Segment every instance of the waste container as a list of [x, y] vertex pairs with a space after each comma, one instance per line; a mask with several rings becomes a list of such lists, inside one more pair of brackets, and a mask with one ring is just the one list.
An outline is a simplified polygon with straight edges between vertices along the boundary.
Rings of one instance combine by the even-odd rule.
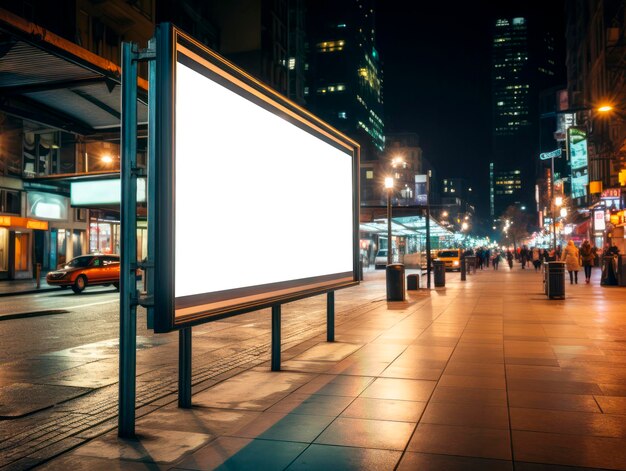
[[407, 275], [407, 290], [418, 290], [419, 288], [420, 280], [420, 276], [417, 274], [411, 274]]
[[617, 277], [619, 286], [626, 286], [626, 255], [618, 255], [617, 266]]
[[601, 285], [610, 286], [614, 286], [618, 285], [617, 272], [618, 256], [608, 255], [610, 256], [604, 256], [602, 262], [602, 266]]
[[433, 263], [434, 279], [434, 283], [435, 287], [445, 287], [445, 262], [437, 260], [436, 259]]
[[564, 299], [565, 297], [565, 262], [560, 262], [555, 261], [546, 263], [546, 272], [545, 276], [546, 294], [549, 299], [559, 298]]
[[386, 266], [386, 279], [387, 301], [404, 301], [405, 297], [405, 287], [404, 283], [405, 273], [405, 268], [403, 264], [396, 263], [398, 264], [390, 264]]

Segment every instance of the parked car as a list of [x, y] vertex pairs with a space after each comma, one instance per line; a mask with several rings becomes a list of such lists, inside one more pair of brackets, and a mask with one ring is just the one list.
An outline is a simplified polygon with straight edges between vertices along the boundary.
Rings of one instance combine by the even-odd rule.
[[375, 269], [381, 269], [386, 267], [387, 265], [387, 258], [388, 254], [387, 249], [382, 249], [377, 252], [377, 253], [375, 257], [374, 266], [375, 264]]
[[447, 249], [438, 251], [436, 259], [445, 263], [445, 270], [459, 270], [460, 272], [461, 267], [460, 263], [461, 257], [461, 249]]
[[49, 285], [56, 286], [63, 288], [71, 287], [75, 294], [81, 293], [87, 286], [100, 285], [112, 285], [119, 289], [120, 275], [120, 259], [119, 255], [108, 255], [92, 254], [79, 256], [72, 259], [61, 268], [47, 274], [46, 280]]

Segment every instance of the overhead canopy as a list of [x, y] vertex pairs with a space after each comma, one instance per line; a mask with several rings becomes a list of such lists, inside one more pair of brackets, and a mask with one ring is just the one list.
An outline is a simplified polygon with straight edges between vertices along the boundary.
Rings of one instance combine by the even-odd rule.
[[[120, 125], [121, 101], [121, 70], [119, 66], [79, 46], [0, 8], [0, 111], [68, 132], [87, 135], [116, 130]], [[147, 123], [147, 80], [139, 79], [138, 122]]]
[[[426, 235], [426, 219], [421, 216], [404, 217], [392, 218], [392, 236], [397, 236]], [[360, 231], [374, 234], [387, 235], [387, 219], [382, 219], [360, 224]], [[439, 225], [436, 221], [431, 218], [430, 223], [430, 232], [431, 236], [452, 236], [453, 234]]]

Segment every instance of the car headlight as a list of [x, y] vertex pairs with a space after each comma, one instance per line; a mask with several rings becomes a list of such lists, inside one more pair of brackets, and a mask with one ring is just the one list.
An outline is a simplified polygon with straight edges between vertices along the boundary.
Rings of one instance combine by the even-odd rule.
[[454, 262], [453, 260], [453, 264], [454, 266], [458, 266], [459, 265], [459, 261], [455, 260]]

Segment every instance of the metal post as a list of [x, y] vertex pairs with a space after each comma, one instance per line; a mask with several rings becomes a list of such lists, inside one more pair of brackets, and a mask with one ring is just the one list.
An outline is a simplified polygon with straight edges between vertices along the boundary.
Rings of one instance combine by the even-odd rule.
[[461, 264], [461, 278], [460, 276], [461, 281], [466, 281], [466, 262], [465, 257], [462, 253], [460, 262]]
[[132, 43], [122, 42], [122, 102], [121, 125], [121, 185], [122, 189], [121, 206], [121, 234], [120, 313], [120, 330], [119, 401], [118, 436], [131, 439], [135, 434], [136, 370], [136, 308], [137, 304], [136, 283], [136, 217], [137, 183], [136, 167], [137, 127], [137, 76], [136, 45]]
[[392, 242], [392, 224], [391, 220], [392, 216], [391, 201], [391, 189], [387, 189], [387, 226], [388, 244], [387, 253], [388, 251], [387, 260], [387, 264], [389, 265], [393, 263]]
[[335, 342], [335, 314], [334, 291], [327, 292], [327, 342]]
[[271, 361], [271, 371], [280, 371], [281, 367], [281, 305], [280, 304], [272, 306], [272, 318]]
[[192, 328], [190, 327], [179, 330], [179, 373], [178, 386], [179, 388], [178, 403], [179, 408], [192, 408], [191, 400], [192, 390], [191, 386], [192, 382]]
[[427, 288], [430, 289], [431, 287], [431, 262], [432, 264], [431, 255], [430, 232], [430, 207], [429, 203], [426, 207], [426, 235], [427, 269]]
[[[156, 194], [156, 180], [155, 176], [156, 168], [156, 134], [155, 130], [156, 126], [156, 60], [150, 60], [148, 63], [149, 83], [148, 100], [148, 143], [147, 166], [147, 181], [146, 185], [147, 197], [147, 230], [148, 242], [147, 246], [148, 254], [148, 259], [144, 266], [145, 276], [145, 290], [148, 296], [154, 296], [154, 262], [156, 243], [156, 224], [155, 220]], [[149, 329], [154, 329], [154, 309], [152, 305], [146, 306], [147, 314], [147, 325]], [[148, 44], [150, 49], [156, 53], [156, 39], [152, 38]]]
[[553, 248], [556, 254], [556, 234], [555, 213], [554, 208], [555, 204], [554, 199], [554, 185], [555, 181], [554, 172], [554, 156], [551, 160], [551, 177], [552, 181], [551, 188], [551, 214], [553, 234], [553, 242], [554, 240]]

